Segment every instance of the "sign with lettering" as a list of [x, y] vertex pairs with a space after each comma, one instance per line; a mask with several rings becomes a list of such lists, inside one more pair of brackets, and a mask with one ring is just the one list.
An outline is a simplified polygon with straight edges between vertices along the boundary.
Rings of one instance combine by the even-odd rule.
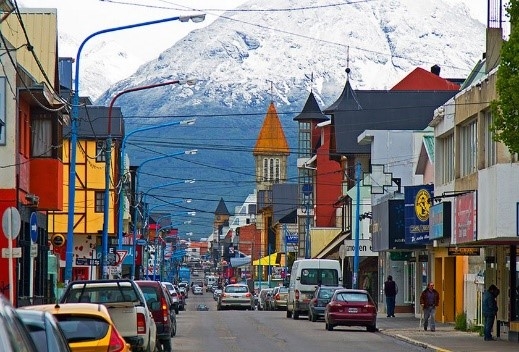
[[480, 248], [478, 247], [448, 247], [448, 255], [457, 256], [479, 256], [480, 254]]
[[430, 210], [434, 193], [434, 185], [420, 185], [418, 186], [406, 186], [404, 191], [405, 205], [405, 244], [422, 244], [429, 243], [429, 220]]
[[[374, 252], [372, 251], [372, 247], [371, 240], [367, 239], [359, 239], [359, 256], [365, 256], [363, 257], [372, 256], [378, 256], [378, 252]], [[355, 255], [355, 241], [353, 240], [346, 240], [344, 241], [346, 257], [354, 257]]]

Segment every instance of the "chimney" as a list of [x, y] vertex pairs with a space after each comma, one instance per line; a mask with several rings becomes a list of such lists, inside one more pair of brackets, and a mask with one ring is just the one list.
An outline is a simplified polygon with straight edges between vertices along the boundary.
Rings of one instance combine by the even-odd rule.
[[436, 74], [434, 75], [440, 76], [440, 72], [441, 70], [440, 66], [439, 66], [435, 64], [431, 68], [431, 73]]

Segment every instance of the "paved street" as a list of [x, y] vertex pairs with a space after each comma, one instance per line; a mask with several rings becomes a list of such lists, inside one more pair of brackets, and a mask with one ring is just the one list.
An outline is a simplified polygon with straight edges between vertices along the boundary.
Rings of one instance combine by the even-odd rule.
[[[463, 352], [518, 351], [519, 344], [507, 341], [508, 337], [505, 331], [497, 341], [485, 342], [477, 333], [456, 331], [452, 324], [437, 324], [436, 332], [424, 331], [419, 325], [419, 320], [410, 314], [399, 315], [395, 318], [390, 318], [380, 315], [378, 319], [379, 333], [368, 333], [362, 328], [337, 327], [331, 332], [324, 330], [324, 322], [309, 323], [303, 315], [299, 320], [287, 319], [285, 313], [281, 311], [217, 311], [215, 302], [209, 292], [200, 296], [190, 295], [186, 311], [181, 312], [178, 316], [178, 334], [173, 340], [174, 351], [231, 351], [240, 352], [291, 351], [317, 351], [321, 352], [332, 351], [420, 351]], [[211, 311], [199, 312], [195, 310], [197, 303], [206, 303]]]

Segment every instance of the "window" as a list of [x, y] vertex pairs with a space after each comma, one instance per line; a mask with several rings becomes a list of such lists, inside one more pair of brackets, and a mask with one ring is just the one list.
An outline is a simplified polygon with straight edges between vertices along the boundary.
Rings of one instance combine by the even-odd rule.
[[460, 131], [460, 175], [461, 177], [469, 175], [477, 171], [477, 123], [475, 119], [473, 121], [465, 125], [461, 126]]
[[311, 157], [312, 150], [311, 141], [311, 124], [308, 122], [300, 122], [299, 125], [298, 141], [299, 153], [299, 158], [307, 157]]
[[485, 168], [496, 164], [496, 143], [493, 138], [494, 138], [494, 133], [490, 129], [492, 125], [493, 121], [493, 117], [491, 111], [486, 111], [484, 118], [484, 137], [485, 159]]
[[440, 156], [438, 165], [439, 171], [440, 183], [444, 184], [454, 180], [454, 135], [452, 134], [448, 136], [438, 139], [439, 145], [439, 152]]
[[96, 191], [95, 194], [95, 210], [93, 210], [97, 213], [103, 213], [104, 211], [104, 192], [100, 191]]
[[272, 182], [279, 183], [280, 179], [280, 170], [281, 168], [280, 163], [281, 163], [279, 158], [266, 158], [264, 159], [263, 160], [263, 171], [262, 180], [268, 182]]
[[41, 157], [49, 157], [62, 160], [62, 142], [63, 138], [62, 133], [62, 124], [57, 115], [44, 111], [38, 111], [31, 113], [31, 156], [36, 158]]
[[300, 281], [302, 285], [314, 285], [337, 286], [338, 284], [338, 274], [337, 270], [333, 269], [322, 269], [310, 268], [308, 269], [303, 269]]
[[106, 160], [106, 154], [105, 145], [105, 141], [96, 141], [96, 162], [105, 162]]

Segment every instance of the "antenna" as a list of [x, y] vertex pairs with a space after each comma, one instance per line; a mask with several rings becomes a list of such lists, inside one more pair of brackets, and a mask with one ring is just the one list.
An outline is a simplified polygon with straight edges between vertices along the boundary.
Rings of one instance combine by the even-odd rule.
[[271, 102], [273, 102], [273, 81], [269, 81], [270, 83], [270, 90]]
[[345, 71], [347, 75], [347, 81], [349, 78], [349, 74], [351, 71], [349, 67], [349, 60], [350, 62], [349, 53], [349, 49], [350, 49], [348, 45], [347, 50], [347, 63]]
[[314, 76], [313, 72], [312, 71], [311, 76], [311, 80], [310, 78], [311, 82], [311, 86], [310, 86], [311, 88], [311, 92], [313, 93]]

